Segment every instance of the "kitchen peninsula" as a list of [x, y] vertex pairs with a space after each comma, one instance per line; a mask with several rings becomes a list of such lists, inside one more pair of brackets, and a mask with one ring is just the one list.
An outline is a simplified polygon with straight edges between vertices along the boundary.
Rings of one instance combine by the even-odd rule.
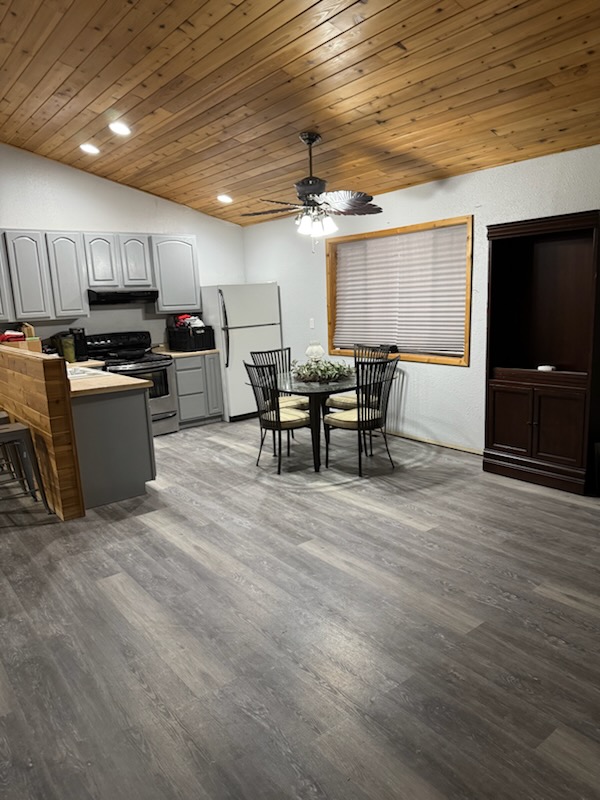
[[155, 477], [154, 451], [148, 403], [150, 381], [101, 372], [69, 379], [64, 359], [38, 353], [0, 346], [0, 404], [13, 419], [30, 427], [49, 503], [61, 520], [84, 516], [86, 509], [136, 496], [145, 493], [145, 483]]

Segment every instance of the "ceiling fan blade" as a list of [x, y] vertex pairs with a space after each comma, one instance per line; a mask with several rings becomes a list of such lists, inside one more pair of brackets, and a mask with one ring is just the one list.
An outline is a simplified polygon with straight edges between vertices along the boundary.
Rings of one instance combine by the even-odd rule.
[[241, 216], [254, 216], [281, 213], [292, 213], [302, 209], [304, 206], [299, 204], [262, 198], [260, 198], [260, 202], [262, 202], [286, 206], [286, 208], [280, 209], [272, 209], [268, 210], [241, 214]]
[[314, 196], [315, 202], [325, 210], [333, 214], [348, 215], [363, 215], [381, 213], [382, 209], [378, 206], [370, 202], [373, 198], [369, 195], [363, 192], [357, 192], [346, 190], [327, 192]]
[[295, 208], [300, 208], [302, 207], [297, 204], [299, 203], [295, 203], [280, 201], [276, 201], [276, 200], [260, 198], [260, 202], [264, 202], [281, 205], [286, 205]]
[[275, 214], [289, 214], [296, 213], [299, 207], [294, 206], [290, 207], [281, 209], [272, 209], [264, 211], [242, 213], [240, 216], [253, 216]]

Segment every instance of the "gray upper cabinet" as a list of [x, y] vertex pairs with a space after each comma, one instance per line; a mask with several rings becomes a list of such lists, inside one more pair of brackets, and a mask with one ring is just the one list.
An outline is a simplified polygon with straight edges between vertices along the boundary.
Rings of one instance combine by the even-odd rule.
[[200, 288], [199, 275], [195, 236], [166, 236], [155, 235], [151, 237], [154, 268], [159, 297], [156, 308], [160, 312], [174, 313], [182, 311], [200, 311]]
[[118, 234], [118, 246], [121, 266], [122, 284], [124, 288], [147, 287], [153, 287], [153, 282], [151, 260], [149, 246], [149, 239], [147, 235], [127, 234]]
[[29, 321], [54, 318], [50, 284], [50, 276], [46, 246], [43, 233], [35, 231], [6, 231], [5, 236], [10, 276], [12, 285], [16, 319]]
[[46, 233], [47, 245], [56, 318], [89, 316], [89, 306], [87, 298], [87, 282], [84, 277], [85, 260], [82, 235], [79, 233], [63, 232]]
[[5, 253], [4, 242], [0, 239], [0, 321], [7, 322], [15, 318], [12, 300], [12, 295], [10, 291], [10, 281], [8, 273], [8, 267]]
[[85, 233], [84, 241], [88, 275], [88, 284], [90, 288], [109, 288], [118, 289], [121, 285], [121, 276], [119, 265], [117, 242], [115, 234], [92, 233]]

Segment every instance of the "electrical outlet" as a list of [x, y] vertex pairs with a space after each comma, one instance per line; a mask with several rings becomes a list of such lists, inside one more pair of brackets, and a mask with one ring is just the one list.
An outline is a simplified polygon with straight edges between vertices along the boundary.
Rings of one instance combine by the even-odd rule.
[[310, 329], [314, 329], [315, 325], [314, 324], [314, 318], [309, 318], [309, 327]]

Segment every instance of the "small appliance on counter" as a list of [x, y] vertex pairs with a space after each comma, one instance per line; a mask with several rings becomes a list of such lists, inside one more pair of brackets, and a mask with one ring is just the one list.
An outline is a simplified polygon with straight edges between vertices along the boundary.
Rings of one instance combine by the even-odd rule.
[[214, 329], [210, 326], [206, 326], [199, 317], [186, 314], [181, 314], [167, 318], [167, 345], [169, 350], [176, 352], [185, 352], [211, 350], [215, 348]]
[[83, 361], [88, 359], [88, 355], [86, 335], [84, 328], [69, 328], [69, 333], [73, 336], [75, 359], [77, 361]]
[[88, 351], [85, 330], [82, 328], [71, 328], [67, 331], [62, 331], [49, 338], [46, 350], [53, 349], [66, 360], [71, 363], [78, 361], [84, 361], [88, 359]]

